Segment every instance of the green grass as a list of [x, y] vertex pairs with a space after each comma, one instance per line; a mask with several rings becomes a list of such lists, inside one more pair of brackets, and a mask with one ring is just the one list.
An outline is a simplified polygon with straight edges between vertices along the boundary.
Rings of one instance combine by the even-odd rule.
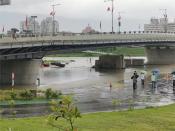
[[[127, 56], [145, 56], [144, 49], [145, 48], [139, 48], [123, 47], [113, 47], [109, 48], [99, 48], [96, 50], [94, 51], [100, 51], [108, 53], [112, 53], [118, 55], [124, 54], [122, 55]], [[87, 53], [83, 52], [72, 52], [70, 53], [59, 54], [53, 55], [49, 55], [52, 57], [98, 57], [100, 54]]]
[[[16, 106], [17, 105], [27, 105], [40, 104], [49, 104], [51, 100], [42, 98], [34, 98], [36, 99], [26, 100], [14, 100]], [[4, 105], [8, 106], [9, 105], [9, 101], [11, 100], [5, 100], [0, 102], [0, 106], [6, 106]], [[54, 100], [58, 100], [60, 99], [56, 99]]]
[[[78, 131], [175, 131], [175, 105], [169, 105], [171, 106], [167, 106], [158, 108], [152, 108], [139, 110], [129, 111], [117, 112], [101, 113], [87, 114], [82, 116], [82, 118], [78, 119], [75, 124], [78, 129]], [[12, 131], [59, 131], [58, 129], [48, 125], [47, 120], [46, 122], [47, 117], [40, 117], [36, 118], [14, 119], [1, 119], [0, 122], [0, 131], [9, 131], [7, 130], [10, 126], [12, 129]], [[62, 121], [57, 123], [62, 124]]]

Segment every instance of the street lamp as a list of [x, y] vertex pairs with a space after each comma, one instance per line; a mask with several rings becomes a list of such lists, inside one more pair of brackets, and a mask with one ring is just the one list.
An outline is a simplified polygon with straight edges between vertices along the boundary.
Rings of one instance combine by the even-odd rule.
[[54, 5], [50, 5], [52, 6], [52, 10], [51, 14], [53, 18], [52, 29], [52, 36], [56, 35], [55, 34], [55, 6], [62, 5], [60, 4], [52, 4]]
[[33, 30], [34, 35], [36, 35], [35, 28], [35, 19], [38, 17], [36, 16], [31, 16], [31, 17], [34, 21], [34, 32]]
[[114, 21], [114, 0], [105, 0], [105, 2], [111, 1], [111, 5], [112, 9], [111, 10], [112, 22], [112, 35], [114, 32], [114, 23], [113, 25]]

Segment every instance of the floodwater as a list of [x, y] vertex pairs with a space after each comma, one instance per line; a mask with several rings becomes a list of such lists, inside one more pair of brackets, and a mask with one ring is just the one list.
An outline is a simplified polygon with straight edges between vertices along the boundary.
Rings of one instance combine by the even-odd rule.
[[[172, 82], [167, 80], [164, 76], [168, 73], [170, 73], [175, 69], [175, 65], [157, 66], [147, 66], [132, 68], [128, 68], [121, 70], [96, 70], [91, 68], [95, 63], [98, 58], [93, 57], [91, 58], [87, 57], [79, 58], [68, 57], [66, 58], [62, 57], [60, 58], [43, 58], [49, 60], [57, 60], [68, 64], [63, 68], [53, 67], [47, 67], [41, 68], [40, 73], [41, 86], [37, 88], [42, 89], [52, 88], [54, 90], [58, 90], [65, 94], [70, 94], [74, 97], [75, 102], [82, 113], [95, 112], [102, 111], [121, 110], [131, 108], [131, 106], [135, 108], [141, 108], [155, 106], [160, 106], [170, 104], [175, 102], [175, 96], [172, 89]], [[18, 113], [18, 117], [31, 116], [36, 116], [50, 113], [47, 105], [36, 105], [31, 107], [31, 106], [24, 109], [24, 107], [17, 107]], [[137, 71], [139, 75], [142, 70], [147, 70], [146, 77], [146, 82], [144, 88], [141, 83], [139, 78], [137, 85], [137, 90], [133, 91], [131, 77], [134, 71]], [[151, 86], [150, 79], [151, 71], [156, 68], [160, 70], [162, 76], [157, 84], [157, 88], [153, 89]], [[117, 105], [112, 104], [114, 100], [118, 101]], [[110, 83], [113, 86], [110, 89]]]
[[[102, 70], [98, 71], [91, 68], [95, 63], [98, 58], [44, 58], [47, 59], [52, 59], [65, 61], [70, 63], [64, 68], [58, 68], [52, 67], [46, 68], [42, 68], [40, 75], [41, 79], [42, 86], [39, 88], [42, 89], [47, 88], [48, 86], [55, 90], [59, 90], [63, 92], [63, 94], [72, 94], [75, 99], [78, 106], [81, 111], [85, 112], [108, 111], [113, 109], [114, 105], [111, 102], [115, 100], [120, 101], [120, 104], [115, 107], [117, 108], [127, 108], [129, 107], [132, 99], [132, 104], [137, 108], [141, 108], [147, 106], [155, 106], [166, 105], [174, 102], [175, 97], [173, 93], [172, 87], [172, 83], [163, 78], [167, 73], [171, 73], [175, 68], [175, 65], [161, 66], [150, 66], [146, 67], [146, 66], [134, 68], [128, 68], [121, 70]], [[137, 90], [133, 92], [131, 76], [136, 69], [139, 75], [142, 70], [147, 70], [147, 76], [146, 74], [147, 79], [146, 83], [144, 87], [141, 86], [140, 80], [138, 80]], [[151, 89], [150, 77], [152, 69], [156, 69], [154, 68], [158, 68], [163, 75], [157, 84], [157, 89]], [[75, 62], [70, 62], [71, 60], [75, 60]], [[110, 89], [110, 83], [113, 86]]]

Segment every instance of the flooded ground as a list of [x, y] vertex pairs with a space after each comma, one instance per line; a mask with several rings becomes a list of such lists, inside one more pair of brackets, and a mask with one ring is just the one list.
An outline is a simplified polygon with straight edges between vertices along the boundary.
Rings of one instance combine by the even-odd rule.
[[[81, 112], [86, 113], [90, 112], [105, 111], [110, 111], [114, 109], [120, 110], [123, 109], [127, 109], [133, 106], [136, 108], [141, 108], [153, 106], [159, 106], [174, 103], [175, 97], [172, 88], [172, 82], [167, 80], [166, 79], [166, 74], [171, 72], [175, 69], [175, 65], [161, 66], [146, 66], [134, 68], [129, 68], [121, 70], [102, 70], [98, 71], [91, 68], [95, 63], [96, 58], [73, 58], [44, 58], [50, 60], [58, 60], [67, 63], [65, 68], [59, 68], [54, 66], [50, 67], [41, 68], [40, 73], [41, 87], [40, 85], [39, 89], [45, 89], [50, 88], [61, 91], [64, 94], [72, 94]], [[24, 107], [16, 107], [18, 111], [18, 117], [31, 116], [35, 116], [39, 115], [48, 114], [48, 105], [38, 105], [30, 106], [25, 109]], [[140, 79], [138, 81], [137, 90], [133, 91], [132, 84], [131, 76], [136, 69], [139, 75], [142, 70], [147, 70], [147, 77], [146, 82], [144, 87], [141, 86]], [[157, 88], [153, 89], [151, 86], [150, 80], [151, 70], [157, 68], [160, 70], [160, 73], [163, 74], [161, 78], [157, 84]], [[112, 102], [116, 100], [120, 102], [115, 106]], [[110, 89], [110, 83], [113, 86]]]
[[[133, 100], [133, 104], [137, 107], [153, 106], [157, 106], [169, 104], [174, 102], [175, 97], [172, 90], [172, 84], [169, 80], [169, 82], [162, 77], [159, 81], [155, 90], [151, 88], [150, 77], [152, 69], [158, 68], [161, 74], [164, 74], [165, 77], [167, 73], [171, 73], [175, 69], [175, 65], [161, 66], [148, 66], [133, 68], [129, 68], [122, 70], [105, 70], [97, 71], [91, 68], [95, 63], [96, 58], [53, 58], [56, 59], [62, 59], [62, 61], [69, 61], [70, 63], [64, 68], [53, 68], [55, 67], [43, 68], [41, 71], [41, 83], [44, 85], [39, 88], [42, 89], [48, 86], [56, 90], [61, 90], [65, 94], [73, 94], [79, 107], [82, 112], [86, 112], [105, 111], [112, 110], [114, 105], [112, 103], [113, 100], [117, 100], [121, 102], [119, 108], [128, 108], [131, 99]], [[141, 86], [140, 80], [138, 80], [138, 86], [136, 91], [133, 91], [131, 77], [135, 69], [140, 75], [140, 71], [147, 70], [147, 79], [146, 83], [144, 87]], [[110, 82], [112, 85], [112, 89], [110, 89]], [[75, 62], [71, 62], [71, 60], [75, 60]]]

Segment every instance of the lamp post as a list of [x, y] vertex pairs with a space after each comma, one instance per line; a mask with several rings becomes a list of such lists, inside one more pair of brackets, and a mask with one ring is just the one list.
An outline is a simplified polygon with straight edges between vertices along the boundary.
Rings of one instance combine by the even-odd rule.
[[60, 4], [52, 4], [54, 5], [50, 5], [52, 6], [52, 10], [51, 14], [53, 18], [52, 29], [52, 36], [56, 35], [55, 34], [55, 6], [62, 5]]
[[111, 1], [111, 6], [112, 10], [111, 8], [111, 12], [112, 22], [111, 20], [112, 24], [112, 35], [114, 32], [114, 0], [105, 0], [105, 2]]
[[31, 17], [34, 21], [34, 32], [33, 30], [34, 35], [36, 35], [35, 28], [35, 19], [38, 17], [36, 16], [31, 16]]

